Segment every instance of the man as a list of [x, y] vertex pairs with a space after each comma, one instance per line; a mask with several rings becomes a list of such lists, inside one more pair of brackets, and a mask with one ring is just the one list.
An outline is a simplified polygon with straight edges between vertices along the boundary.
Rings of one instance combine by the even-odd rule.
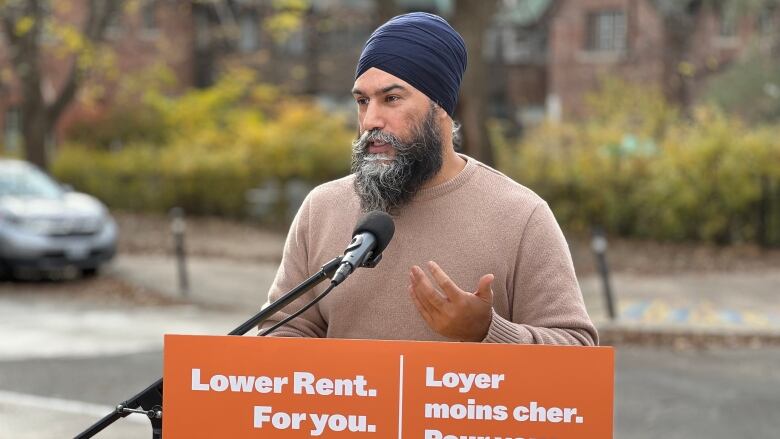
[[[394, 18], [373, 32], [361, 55], [352, 92], [358, 109], [359, 137], [353, 144], [353, 175], [318, 186], [308, 195], [291, 226], [279, 270], [270, 291], [270, 300], [274, 300], [317, 271], [325, 262], [342, 253], [351, 239], [353, 227], [365, 211], [384, 210], [393, 216], [396, 232], [376, 269], [359, 269], [319, 303], [273, 333], [284, 336], [594, 345], [598, 337], [585, 309], [565, 240], [547, 204], [530, 190], [472, 158], [456, 153], [453, 146], [453, 115], [466, 62], [466, 47], [460, 35], [441, 17], [425, 13], [411, 13]], [[323, 285], [285, 308], [291, 314], [324, 290]], [[265, 329], [290, 314], [280, 313], [262, 325]]]

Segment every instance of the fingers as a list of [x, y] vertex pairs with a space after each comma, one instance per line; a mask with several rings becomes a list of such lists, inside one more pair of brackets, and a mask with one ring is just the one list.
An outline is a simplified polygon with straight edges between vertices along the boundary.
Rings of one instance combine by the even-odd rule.
[[417, 296], [417, 294], [414, 289], [411, 283], [408, 287], [408, 291], [410, 295], [412, 301], [417, 308], [420, 314], [429, 326], [432, 326], [434, 322], [427, 307], [421, 303]]
[[494, 280], [494, 275], [490, 274], [484, 275], [479, 279], [476, 291], [472, 293], [461, 290], [435, 262], [428, 263], [433, 283], [419, 266], [413, 266], [409, 273], [410, 284], [408, 288], [411, 299], [419, 311], [421, 316], [434, 331], [449, 338], [466, 341], [478, 341], [483, 339], [490, 324], [493, 295], [491, 285]]
[[493, 300], [493, 295], [491, 286], [494, 279], [494, 274], [486, 274], [479, 279], [477, 290], [475, 295], [488, 303], [492, 304]]
[[410, 283], [408, 286], [408, 290], [413, 301], [420, 312], [427, 321], [430, 317], [430, 306], [427, 301], [423, 302], [420, 298], [420, 293], [418, 293], [418, 282], [415, 278], [415, 268], [417, 267], [412, 267], [409, 276]]
[[428, 261], [428, 267], [434, 279], [443, 292], [445, 293], [450, 300], [458, 298], [460, 294], [465, 294], [465, 292], [459, 288], [439, 266], [439, 265], [432, 261]]
[[433, 286], [421, 268], [417, 266], [413, 266], [410, 272], [411, 288], [417, 300], [429, 314], [433, 314], [445, 304], [448, 299], [438, 291]]

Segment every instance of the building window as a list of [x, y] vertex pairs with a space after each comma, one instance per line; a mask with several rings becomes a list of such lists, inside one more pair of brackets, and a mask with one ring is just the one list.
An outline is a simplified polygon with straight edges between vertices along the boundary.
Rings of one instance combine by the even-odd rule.
[[122, 33], [122, 24], [123, 8], [119, 7], [109, 18], [109, 21], [107, 25], [106, 31], [106, 35], [110, 38], [115, 38], [119, 37]]
[[737, 32], [737, 21], [734, 13], [727, 13], [725, 12], [720, 15], [719, 26], [719, 33], [720, 37], [727, 38], [731, 38], [736, 36]]
[[245, 13], [240, 16], [239, 21], [239, 47], [240, 51], [245, 53], [254, 51], [259, 49], [258, 34], [258, 19], [256, 15], [252, 13]]
[[193, 9], [193, 14], [195, 18], [195, 47], [199, 50], [208, 50], [211, 45], [211, 27], [207, 11], [202, 8]]
[[774, 33], [775, 29], [775, 8], [771, 7], [764, 7], [761, 11], [758, 17], [758, 28], [761, 35], [769, 35]]
[[147, 0], [144, 4], [141, 12], [142, 14], [142, 25], [144, 30], [148, 31], [152, 31], [156, 30], [158, 26], [156, 14], [156, 10], [157, 2], [154, 0]]
[[625, 13], [621, 10], [606, 10], [604, 11], [592, 12], [588, 14], [587, 27], [587, 50], [597, 52], [622, 52], [626, 50], [627, 46], [627, 30]]
[[289, 35], [281, 41], [277, 42], [278, 46], [283, 53], [289, 55], [295, 56], [304, 54], [305, 48], [305, 41], [303, 32], [300, 30], [296, 30]]

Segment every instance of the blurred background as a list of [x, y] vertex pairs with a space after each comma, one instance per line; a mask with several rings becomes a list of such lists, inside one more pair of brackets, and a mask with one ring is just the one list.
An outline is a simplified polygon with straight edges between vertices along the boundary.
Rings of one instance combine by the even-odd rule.
[[[349, 173], [350, 143], [356, 132], [355, 105], [349, 92], [362, 45], [375, 28], [400, 12], [425, 11], [442, 15], [465, 37], [470, 58], [456, 114], [463, 131], [463, 152], [502, 171], [548, 200], [567, 237], [588, 309], [600, 329], [603, 344], [617, 346], [616, 438], [776, 437], [780, 422], [774, 415], [780, 401], [780, 239], [780, 0], [1, 0], [0, 5], [0, 344], [0, 437], [26, 438], [72, 436], [160, 375], [162, 333], [226, 334], [262, 305], [279, 261], [288, 224], [311, 187]], [[138, 437], [148, 432], [142, 421], [119, 424], [106, 437]]]

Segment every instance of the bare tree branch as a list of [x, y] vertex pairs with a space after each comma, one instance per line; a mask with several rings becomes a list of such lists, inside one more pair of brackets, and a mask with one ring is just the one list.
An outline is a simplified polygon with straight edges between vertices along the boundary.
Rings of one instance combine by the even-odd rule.
[[487, 85], [491, 79], [487, 64], [482, 55], [485, 30], [490, 24], [498, 5], [497, 0], [486, 0], [479, 2], [464, 0], [456, 0], [455, 5], [455, 13], [451, 21], [453, 25], [461, 34], [466, 44], [468, 55], [468, 65], [461, 86], [457, 112], [462, 125], [463, 151], [467, 154], [489, 165], [494, 165], [494, 156], [487, 129], [488, 89]]
[[3, 27], [3, 31], [7, 39], [12, 47], [18, 44], [18, 38], [14, 31], [16, 22], [7, 7], [2, 18]]
[[[42, 90], [44, 75], [41, 68], [42, 41], [41, 36], [45, 22], [51, 14], [52, 0], [20, 0], [12, 3], [5, 2], [0, 5], [2, 31], [7, 37], [11, 63], [21, 86], [22, 98], [20, 105], [22, 116], [22, 132], [24, 139], [26, 159], [45, 169], [48, 163], [45, 144], [58, 120], [75, 96], [82, 79], [82, 73], [79, 61], [79, 54], [75, 54], [66, 80], [59, 93], [51, 103], [45, 102]], [[113, 16], [117, 13], [122, 4], [121, 0], [89, 0], [87, 7], [88, 15], [82, 31], [83, 38], [93, 44], [100, 43]]]
[[[12, 6], [7, 7], [3, 18], [5, 34], [8, 38], [11, 58], [20, 80], [24, 81], [25, 75], [31, 73], [38, 61], [37, 56], [39, 52], [37, 44], [42, 26], [43, 16], [43, 8], [38, 0], [30, 0], [23, 3], [24, 7], [20, 10]], [[20, 17], [26, 17], [32, 20], [32, 26], [21, 35], [17, 34]]]
[[[105, 35], [105, 32], [114, 14], [118, 12], [120, 4], [119, 0], [90, 0], [90, 4], [89, 8], [91, 12], [86, 22], [83, 32], [84, 36], [90, 41], [94, 43], [98, 43], [102, 41]], [[82, 78], [82, 74], [77, 57], [74, 59], [68, 74], [68, 77], [61, 91], [54, 101], [47, 109], [49, 120], [56, 121], [75, 96]]]

